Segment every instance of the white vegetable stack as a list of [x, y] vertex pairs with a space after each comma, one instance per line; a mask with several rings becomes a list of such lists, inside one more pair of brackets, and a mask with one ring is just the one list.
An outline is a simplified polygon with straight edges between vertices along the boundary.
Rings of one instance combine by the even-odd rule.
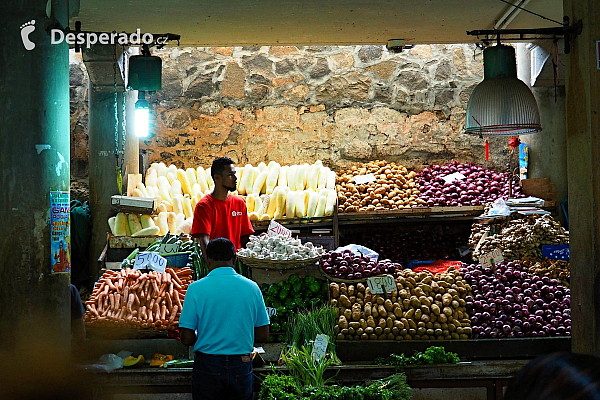
[[245, 249], [238, 250], [238, 254], [243, 257], [272, 260], [297, 260], [301, 261], [319, 256], [324, 253], [324, 249], [320, 246], [314, 246], [311, 242], [301, 243], [300, 239], [296, 239], [279, 235], [269, 236], [264, 233], [258, 236], [250, 235], [250, 240]]

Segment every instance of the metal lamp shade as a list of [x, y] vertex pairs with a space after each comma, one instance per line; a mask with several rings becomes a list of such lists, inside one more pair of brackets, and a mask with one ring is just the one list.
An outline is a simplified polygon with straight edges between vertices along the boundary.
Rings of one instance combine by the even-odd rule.
[[466, 116], [466, 133], [488, 136], [514, 136], [534, 133], [542, 130], [538, 107], [530, 88], [516, 76], [516, 64], [514, 47], [500, 45], [488, 48], [484, 52], [484, 79], [474, 90], [469, 100]]

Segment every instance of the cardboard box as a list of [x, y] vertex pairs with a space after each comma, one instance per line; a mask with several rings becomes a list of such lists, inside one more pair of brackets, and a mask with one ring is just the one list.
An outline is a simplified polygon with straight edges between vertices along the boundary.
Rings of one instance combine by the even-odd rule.
[[529, 179], [524, 179], [520, 181], [523, 193], [528, 196], [532, 196], [540, 198], [549, 201], [557, 201], [556, 185], [548, 178], [531, 178]]

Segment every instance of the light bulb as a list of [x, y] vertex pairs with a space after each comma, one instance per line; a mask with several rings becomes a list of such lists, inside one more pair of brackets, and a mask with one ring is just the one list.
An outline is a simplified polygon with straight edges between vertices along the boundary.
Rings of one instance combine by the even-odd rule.
[[143, 138], [148, 136], [149, 130], [149, 103], [145, 100], [145, 96], [143, 92], [140, 92], [138, 100], [135, 105], [135, 133], [137, 137]]

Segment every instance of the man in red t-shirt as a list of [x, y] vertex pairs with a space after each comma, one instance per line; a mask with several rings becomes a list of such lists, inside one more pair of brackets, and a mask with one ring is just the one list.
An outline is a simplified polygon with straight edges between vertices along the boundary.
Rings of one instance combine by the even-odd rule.
[[230, 190], [235, 192], [237, 180], [233, 161], [227, 157], [219, 157], [214, 160], [211, 167], [211, 173], [215, 186], [213, 192], [205, 196], [197, 203], [194, 213], [191, 235], [199, 240], [203, 255], [205, 254], [206, 246], [210, 240], [221, 237], [227, 238], [234, 244], [236, 251], [248, 242], [248, 236], [255, 232], [249, 219], [245, 202], [241, 197], [229, 194]]

